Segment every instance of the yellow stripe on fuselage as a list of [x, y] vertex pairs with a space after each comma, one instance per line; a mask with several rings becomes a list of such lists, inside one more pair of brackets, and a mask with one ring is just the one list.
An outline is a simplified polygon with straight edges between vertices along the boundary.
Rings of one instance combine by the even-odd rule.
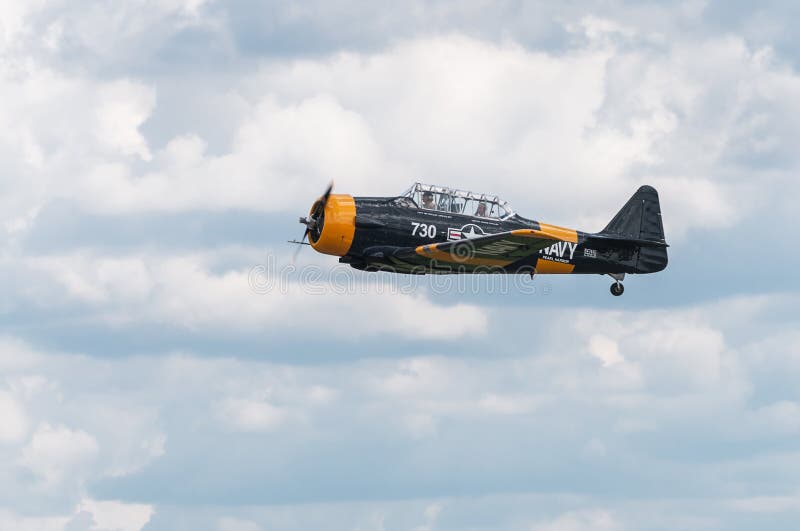
[[559, 262], [542, 258], [538, 258], [535, 268], [535, 274], [567, 274], [572, 273], [575, 267], [573, 264]]
[[525, 237], [549, 239], [565, 241], [573, 243], [578, 243], [578, 234], [575, 230], [542, 223], [540, 223], [541, 230], [531, 229], [519, 229], [511, 231], [513, 235]]

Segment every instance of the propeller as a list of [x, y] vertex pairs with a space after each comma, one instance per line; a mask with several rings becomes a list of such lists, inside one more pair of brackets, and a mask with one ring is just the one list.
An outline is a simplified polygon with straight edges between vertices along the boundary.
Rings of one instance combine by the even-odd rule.
[[291, 241], [290, 243], [298, 244], [293, 257], [292, 264], [296, 259], [298, 254], [303, 245], [310, 245], [304, 241], [314, 231], [317, 239], [321, 233], [322, 226], [324, 218], [325, 207], [333, 189], [334, 183], [331, 181], [321, 198], [314, 205], [308, 218], [304, 217], [299, 217], [299, 222], [307, 227], [300, 241]]

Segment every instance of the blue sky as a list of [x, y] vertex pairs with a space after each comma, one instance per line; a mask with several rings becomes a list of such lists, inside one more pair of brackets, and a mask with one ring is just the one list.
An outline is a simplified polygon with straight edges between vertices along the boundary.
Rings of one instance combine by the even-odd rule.
[[[795, 271], [800, 121], [800, 50], [793, 35], [798, 8], [790, 2], [397, 2], [153, 0], [125, 3], [43, 0], [0, 6], [0, 448], [0, 529], [85, 531], [409, 530], [794, 530], [800, 514], [800, 358]], [[362, 195], [395, 195], [417, 180], [500, 194], [527, 217], [590, 231], [601, 229], [641, 183], [659, 189], [671, 263], [662, 274], [628, 278], [624, 297], [610, 297], [608, 279], [589, 277], [451, 280], [364, 275], [306, 249], [290, 270], [293, 248], [284, 242], [302, 234], [296, 220], [333, 178], [338, 191]]]

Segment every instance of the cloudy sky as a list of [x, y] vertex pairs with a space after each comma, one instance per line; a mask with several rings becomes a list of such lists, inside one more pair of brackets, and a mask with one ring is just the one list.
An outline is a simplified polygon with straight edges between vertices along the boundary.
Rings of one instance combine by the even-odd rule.
[[[800, 517], [800, 295], [794, 269], [800, 255], [796, 207], [800, 161], [800, 42], [794, 37], [800, 8], [788, 1], [557, 2], [311, 1], [300, 3], [235, 0], [37, 0], [0, 5], [0, 529], [48, 531], [471, 530], [794, 530]], [[356, 273], [306, 248], [291, 268], [293, 249], [285, 241], [303, 234], [296, 220], [332, 178], [340, 192], [392, 196], [417, 180], [501, 194], [523, 215], [589, 231], [600, 230], [638, 186], [650, 183], [660, 191], [671, 264], [662, 274], [627, 279], [625, 296], [613, 299], [603, 277], [541, 278], [531, 281], [413, 279]]]

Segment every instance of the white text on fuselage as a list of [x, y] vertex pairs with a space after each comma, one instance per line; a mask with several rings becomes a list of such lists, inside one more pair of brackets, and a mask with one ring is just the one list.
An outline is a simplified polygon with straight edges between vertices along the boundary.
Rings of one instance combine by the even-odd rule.
[[[550, 259], [555, 261], [566, 262], [573, 259], [576, 248], [578, 244], [570, 242], [560, 241], [554, 243], [551, 245], [540, 250], [539, 254], [543, 255]], [[566, 257], [567, 253], [569, 256], [568, 260]]]

